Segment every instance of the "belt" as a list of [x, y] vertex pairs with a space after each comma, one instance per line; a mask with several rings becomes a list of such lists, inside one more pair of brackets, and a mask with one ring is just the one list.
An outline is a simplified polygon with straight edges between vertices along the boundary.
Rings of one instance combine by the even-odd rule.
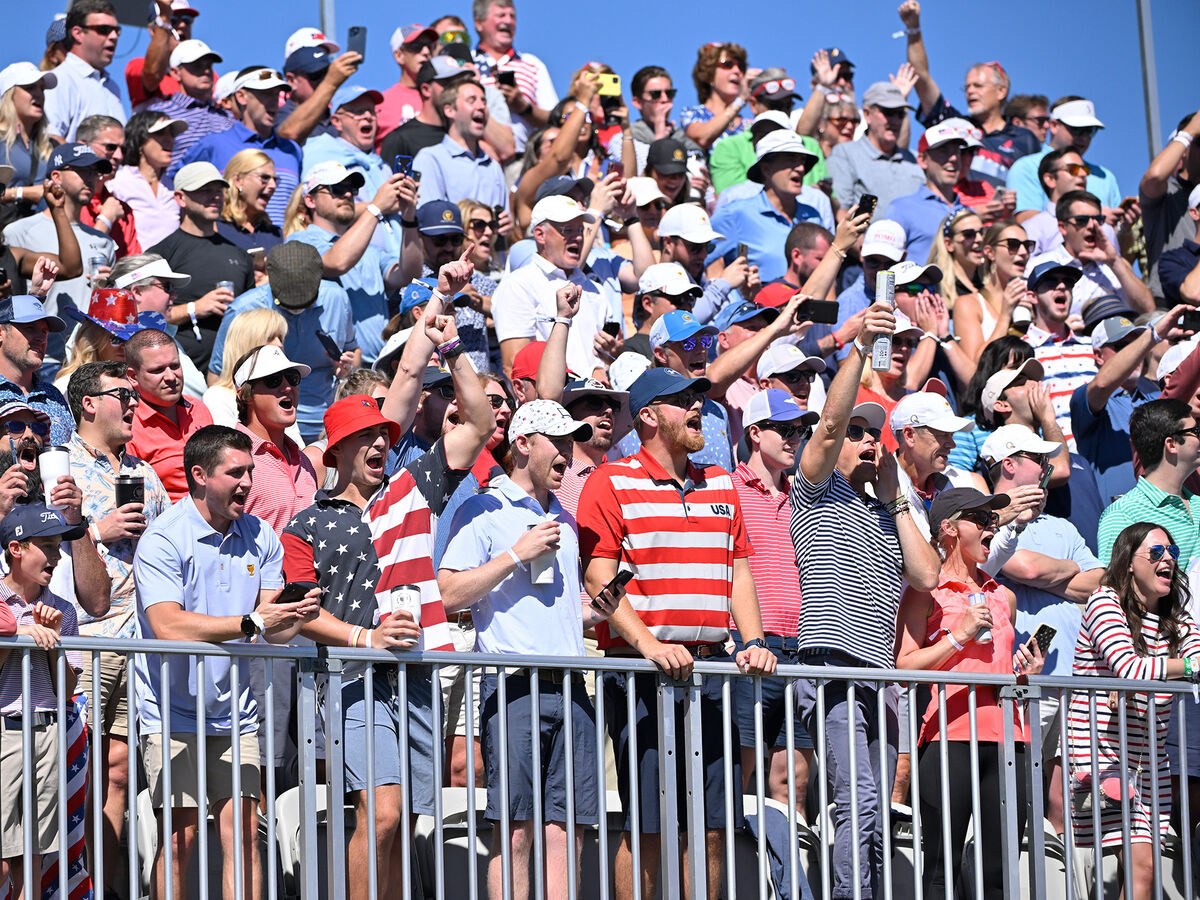
[[[718, 643], [679, 645], [684, 647], [694, 658], [703, 659], [715, 656], [723, 656], [727, 655], [725, 643], [719, 642]], [[613, 647], [605, 650], [605, 656], [630, 658], [642, 658], [642, 655], [630, 647]]]
[[469, 626], [473, 627], [473, 621], [470, 611], [463, 611], [452, 615], [449, 620], [460, 627]]
[[[35, 711], [29, 717], [31, 726], [42, 726], [56, 723], [56, 713], [52, 711]], [[0, 730], [22, 730], [23, 716], [1, 716], [0, 721]]]
[[868, 663], [839, 649], [831, 647], [810, 647], [799, 651], [798, 656], [800, 661], [821, 657], [829, 657], [841, 661], [847, 665], [858, 667], [872, 667]]

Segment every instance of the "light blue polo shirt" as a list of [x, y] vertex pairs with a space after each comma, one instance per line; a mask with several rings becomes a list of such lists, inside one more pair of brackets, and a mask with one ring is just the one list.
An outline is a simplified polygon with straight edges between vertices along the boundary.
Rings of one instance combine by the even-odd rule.
[[[283, 586], [283, 553], [279, 539], [267, 523], [248, 513], [232, 523], [225, 536], [217, 532], [203, 519], [190, 496], [186, 496], [154, 520], [139, 540], [134, 562], [137, 603], [136, 638], [154, 639], [146, 608], [162, 602], [180, 602], [184, 610], [211, 616], [243, 616], [255, 610], [260, 590], [277, 590]], [[205, 658], [204, 685], [206, 732], [210, 735], [228, 735], [232, 729], [231, 658], [212, 656]], [[169, 655], [171, 732], [196, 733], [197, 665], [186, 655]], [[135, 669], [139, 727], [156, 733], [160, 728], [159, 699], [162, 695], [159, 654], [137, 655]], [[238, 701], [241, 734], [258, 729], [258, 708], [250, 688], [250, 665], [241, 664]]]
[[477, 568], [509, 550], [526, 531], [554, 516], [561, 525], [559, 548], [555, 556], [553, 582], [542, 585], [532, 584], [532, 565], [513, 572], [471, 608], [478, 652], [566, 656], [584, 656], [577, 525], [551, 492], [548, 510], [544, 513], [539, 503], [507, 476], [493, 477], [487, 490], [465, 501], [455, 517], [450, 539], [440, 563], [440, 568], [461, 571]]
[[940, 227], [942, 220], [964, 206], [956, 196], [953, 203], [949, 204], [925, 184], [913, 193], [894, 199], [886, 210], [884, 218], [895, 221], [903, 227], [906, 235], [906, 258], [923, 265], [927, 262], [934, 240], [940, 238]]
[[723, 256], [728, 263], [733, 260], [739, 242], [747, 244], [749, 264], [758, 265], [761, 282], [766, 283], [784, 277], [787, 272], [787, 262], [783, 250], [786, 239], [793, 225], [808, 221], [821, 222], [820, 210], [797, 200], [794, 219], [790, 221], [772, 206], [765, 192], [760, 190], [751, 196], [731, 202], [719, 209], [711, 219], [713, 231], [726, 236], [717, 242], [706, 260], [706, 265]]
[[[358, 343], [366, 365], [373, 363], [381, 351], [384, 343], [382, 332], [389, 319], [384, 278], [399, 259], [383, 253], [373, 245], [368, 245], [358, 262], [337, 280], [349, 297]], [[307, 228], [290, 236], [288, 240], [297, 240], [313, 245], [323, 255], [333, 246], [338, 236], [315, 224], [310, 224]]]
[[[1081, 622], [1081, 609], [1079, 605], [1056, 594], [1027, 586], [1000, 576], [1000, 583], [1012, 589], [1017, 599], [1016, 640], [1023, 643], [1028, 640], [1039, 625], [1044, 623], [1056, 628], [1057, 632], [1048, 650], [1043, 674], [1067, 676], [1072, 672], [1074, 649]], [[1042, 514], [1021, 531], [1016, 549], [1034, 551], [1054, 558], [1074, 561], [1085, 572], [1104, 566], [1091, 552], [1077, 529], [1066, 519]], [[981, 568], [995, 577], [994, 567], [985, 562]]]
[[[1031, 210], [1040, 211], [1046, 207], [1046, 196], [1038, 176], [1039, 162], [1052, 149], [1045, 145], [1040, 151], [1017, 159], [1008, 171], [1006, 188], [1017, 192], [1015, 212]], [[1122, 196], [1113, 173], [1089, 159], [1084, 159], [1090, 170], [1086, 180], [1086, 190], [1097, 196], [1105, 207], [1116, 207], [1120, 205]]]
[[209, 368], [216, 375], [222, 374], [224, 345], [229, 328], [237, 315], [248, 310], [264, 308], [274, 309], [284, 316], [288, 326], [282, 349], [289, 360], [307, 365], [313, 370], [300, 381], [297, 414], [297, 425], [306, 441], [317, 440], [323, 428], [323, 414], [335, 399], [335, 362], [317, 336], [318, 331], [324, 332], [345, 352], [357, 349], [358, 343], [350, 301], [345, 291], [336, 282], [321, 280], [316, 303], [297, 312], [275, 304], [269, 285], [259, 286], [238, 296], [224, 315], [214, 343]]
[[508, 204], [508, 191], [502, 167], [480, 148], [474, 154], [466, 147], [446, 135], [439, 144], [421, 149], [413, 159], [413, 168], [421, 173], [418, 200], [418, 206], [439, 199], [455, 203], [463, 199], [471, 199], [490, 207]]

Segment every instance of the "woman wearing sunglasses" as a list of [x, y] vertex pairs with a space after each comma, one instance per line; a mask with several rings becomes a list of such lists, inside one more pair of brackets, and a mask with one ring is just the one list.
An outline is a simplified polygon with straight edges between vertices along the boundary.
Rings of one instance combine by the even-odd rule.
[[[473, 248], [469, 260], [473, 265], [475, 273], [483, 276], [492, 281], [492, 293], [500, 273], [496, 261], [496, 241], [498, 234], [498, 224], [494, 209], [471, 199], [462, 199], [458, 203], [467, 239], [473, 242]], [[490, 301], [491, 291], [484, 299], [485, 310], [490, 312]], [[479, 286], [474, 278], [472, 283], [478, 290]]]
[[969, 209], [961, 209], [944, 218], [931, 245], [928, 262], [937, 265], [943, 274], [940, 292], [942, 297], [951, 301], [958, 297], [976, 292], [981, 285], [979, 271], [984, 261], [983, 251], [984, 231], [982, 220], [977, 213]]
[[723, 137], [739, 133], [748, 125], [749, 119], [740, 115], [749, 95], [749, 74], [747, 70], [747, 52], [742, 46], [732, 43], [709, 43], [699, 49], [692, 76], [699, 103], [685, 108], [680, 113], [680, 124], [686, 135], [707, 153]]
[[[932, 541], [942, 560], [937, 587], [929, 592], [908, 588], [902, 596], [898, 618], [900, 636], [896, 664], [898, 668], [977, 674], [1037, 675], [1044, 665], [1040, 650], [1024, 645], [1014, 648], [1016, 596], [979, 568], [988, 558], [998, 521], [996, 510], [1010, 503], [1007, 494], [988, 496], [973, 488], [951, 488], [934, 497], [929, 513]], [[974, 817], [972, 783], [978, 783], [979, 809], [973, 832], [985, 851], [983, 857], [984, 898], [1003, 898], [1003, 856], [997, 852], [1005, 819], [1000, 800], [1000, 780], [1004, 775], [1004, 711], [993, 688], [979, 685], [974, 691], [975, 746], [973, 751], [970, 714], [971, 690], [965, 685], [946, 684], [944, 694], [936, 687], [922, 720], [918, 744], [919, 797], [923, 840], [923, 888], [927, 898], [944, 894], [946, 878], [956, 879], [969, 823]], [[1010, 707], [1015, 742], [1007, 752], [1016, 754], [1017, 813], [1019, 834], [1024, 831], [1026, 782], [1024, 756], [1029, 737], [1016, 703]], [[968, 896], [967, 886], [955, 886], [956, 894]], [[947, 780], [949, 792], [942, 797], [942, 778]]]
[[960, 346], [969, 358], [977, 359], [984, 345], [1016, 330], [1023, 334], [1031, 320], [1031, 302], [1027, 297], [1024, 269], [1032, 250], [1032, 244], [1023, 228], [1011, 220], [1003, 220], [990, 225], [982, 235], [982, 263], [977, 266], [976, 273], [981, 286], [978, 292], [959, 296], [954, 304], [953, 317], [954, 333], [960, 340]]
[[[1166, 745], [1173, 701], [1171, 694], [1134, 692], [1092, 700], [1090, 692], [1078, 691], [1071, 695], [1068, 738], [1075, 846], [1094, 847], [1098, 837], [1104, 853], [1116, 855], [1132, 894], [1125, 893], [1125, 900], [1148, 900], [1153, 886], [1153, 844], [1164, 842], [1170, 821], [1173, 795]], [[1147, 521], [1128, 525], [1117, 537], [1099, 589], [1088, 599], [1076, 645], [1073, 673], [1078, 676], [1103, 676], [1151, 681], [1196, 677], [1200, 670], [1200, 631], [1187, 610], [1188, 590], [1178, 562], [1179, 548], [1166, 530]], [[1130, 857], [1123, 855], [1123, 820], [1128, 809]], [[1126, 758], [1121, 759], [1122, 734], [1118, 705], [1124, 705]], [[1150, 753], [1150, 728], [1155, 731], [1155, 754]], [[1090, 740], [1093, 717], [1098, 740]], [[1128, 802], [1124, 804], [1122, 790], [1128, 790]], [[1099, 834], [1094, 831], [1098, 814]]]

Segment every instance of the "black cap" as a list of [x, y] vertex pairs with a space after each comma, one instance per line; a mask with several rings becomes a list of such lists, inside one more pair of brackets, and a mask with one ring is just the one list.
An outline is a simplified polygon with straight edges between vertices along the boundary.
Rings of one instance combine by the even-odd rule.
[[987, 495], [972, 487], [953, 487], [937, 494], [932, 501], [929, 512], [930, 533], [936, 538], [943, 522], [959, 512], [982, 508], [994, 510], [1007, 506], [1011, 500], [1007, 494]]
[[42, 503], [17, 504], [0, 522], [0, 542], [6, 547], [12, 541], [24, 542], [33, 538], [60, 535], [67, 541], [75, 540], [86, 534], [87, 524], [69, 525], [60, 511], [50, 509]]
[[651, 168], [658, 173], [664, 175], [687, 174], [687, 152], [685, 146], [680, 142], [670, 138], [664, 138], [655, 141], [650, 144], [647, 155], [646, 167]]

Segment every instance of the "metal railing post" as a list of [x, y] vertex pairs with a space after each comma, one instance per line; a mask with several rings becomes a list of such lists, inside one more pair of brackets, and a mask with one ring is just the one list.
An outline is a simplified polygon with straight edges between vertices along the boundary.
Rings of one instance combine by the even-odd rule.
[[[678, 783], [677, 785], [676, 711], [681, 700], [679, 686], [660, 679], [657, 700], [660, 826], [659, 830], [661, 881], [660, 887], [663, 900], [678, 900], [680, 893], [679, 827], [677, 811]], [[641, 878], [635, 870], [634, 879]], [[689, 851], [694, 854], [696, 848], [692, 847]]]
[[299, 685], [297, 695], [298, 744], [300, 756], [300, 871], [299, 882], [301, 899], [312, 900], [322, 896], [317, 860], [320, 851], [317, 828], [317, 773], [315, 747], [315, 723], [318, 712], [316, 698], [316, 673], [324, 668], [324, 659], [301, 660], [299, 666]]

